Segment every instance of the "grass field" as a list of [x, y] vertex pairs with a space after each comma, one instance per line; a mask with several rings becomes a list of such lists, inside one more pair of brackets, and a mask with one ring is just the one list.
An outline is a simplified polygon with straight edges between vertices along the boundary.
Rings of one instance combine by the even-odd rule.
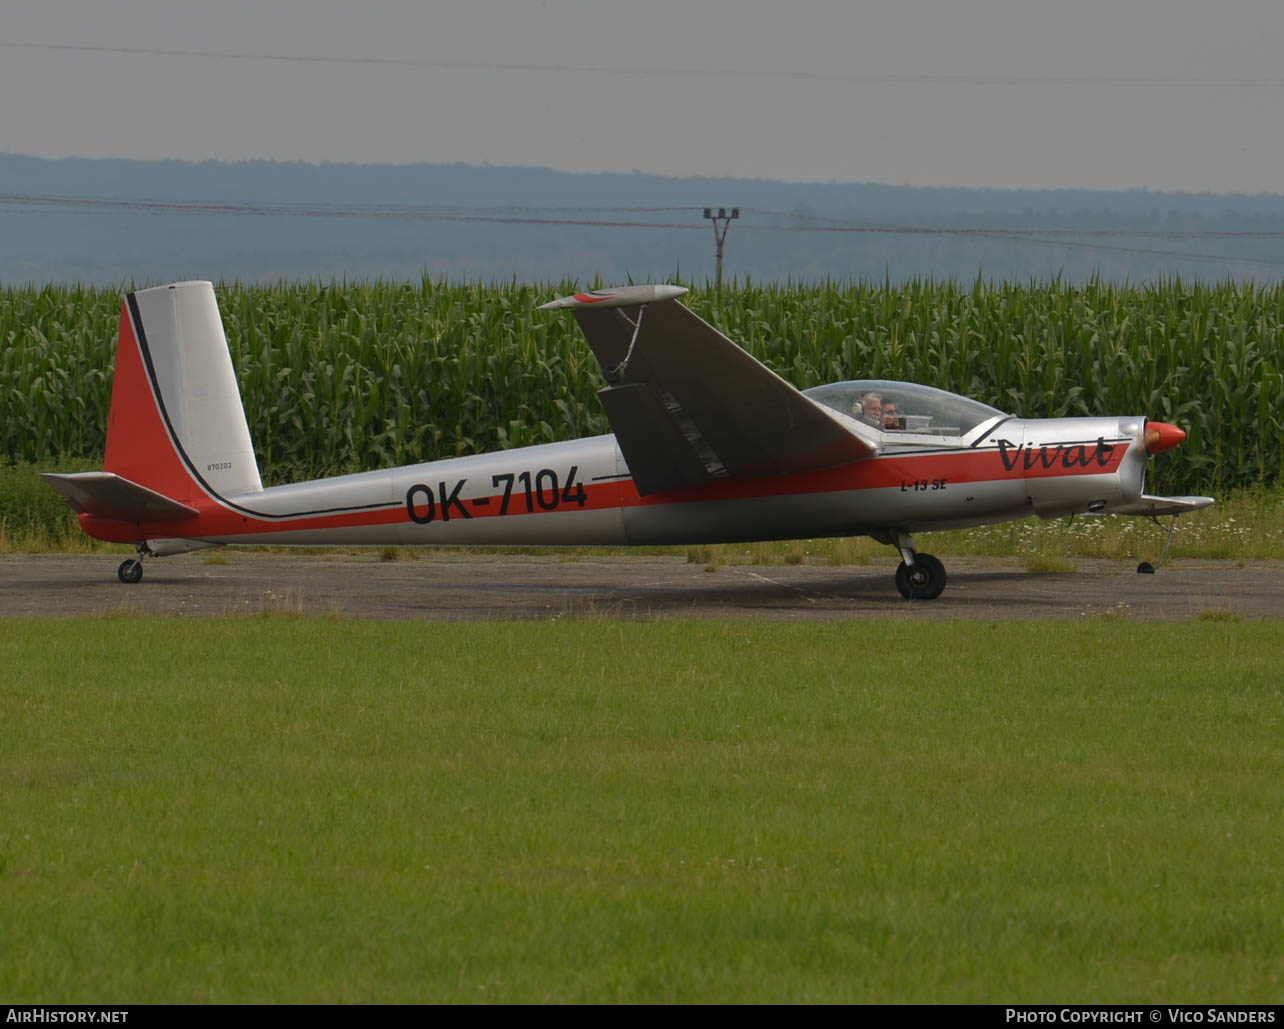
[[384, 624], [276, 616], [203, 622], [131, 618], [6, 622], [0, 645], [0, 993], [9, 1002], [707, 1001], [1284, 1002], [1284, 803], [1284, 624], [1261, 623], [962, 625], [701, 623]]

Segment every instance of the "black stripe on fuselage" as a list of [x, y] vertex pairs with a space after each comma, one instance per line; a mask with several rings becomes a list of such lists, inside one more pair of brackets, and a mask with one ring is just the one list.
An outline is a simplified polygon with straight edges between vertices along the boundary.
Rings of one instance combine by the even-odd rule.
[[1000, 426], [1013, 419], [1014, 416], [1006, 416], [998, 421], [972, 443], [970, 447], [976, 448]]

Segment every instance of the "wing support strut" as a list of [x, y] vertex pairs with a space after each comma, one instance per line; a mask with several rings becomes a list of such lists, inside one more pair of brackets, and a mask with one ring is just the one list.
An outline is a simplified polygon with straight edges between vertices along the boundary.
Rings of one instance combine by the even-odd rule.
[[[634, 354], [641, 330], [642, 323], [648, 306], [643, 304], [638, 307], [637, 320], [633, 323], [634, 330], [624, 358], [609, 368], [603, 367], [603, 375], [607, 382], [613, 385], [621, 381], [627, 372], [629, 364]], [[627, 321], [627, 315], [621, 313]]]

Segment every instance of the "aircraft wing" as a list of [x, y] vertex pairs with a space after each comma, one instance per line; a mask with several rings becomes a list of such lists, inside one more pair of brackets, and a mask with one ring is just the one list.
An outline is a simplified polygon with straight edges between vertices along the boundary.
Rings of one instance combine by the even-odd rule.
[[120, 476], [105, 471], [67, 474], [41, 473], [41, 477], [66, 498], [70, 506], [79, 513], [85, 513], [98, 517], [130, 522], [164, 521], [198, 516], [197, 510]]
[[1143, 494], [1138, 500], [1130, 504], [1109, 509], [1107, 513], [1155, 517], [1167, 515], [1181, 515], [1205, 508], [1215, 503], [1214, 498], [1197, 496], [1163, 497]]
[[645, 285], [582, 293], [545, 304], [542, 309], [571, 308], [610, 385], [598, 393], [638, 490], [644, 496], [721, 479], [781, 475], [822, 469], [859, 460], [877, 452], [876, 442], [863, 438], [674, 299], [687, 290], [675, 286]]

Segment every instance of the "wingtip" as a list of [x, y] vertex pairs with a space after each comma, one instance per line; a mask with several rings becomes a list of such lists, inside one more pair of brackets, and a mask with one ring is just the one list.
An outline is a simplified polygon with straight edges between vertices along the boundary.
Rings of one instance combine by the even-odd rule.
[[644, 284], [578, 292], [572, 295], [559, 298], [539, 306], [538, 310], [551, 310], [575, 308], [636, 306], [643, 304], [675, 299], [687, 293], [688, 288], [669, 284]]

